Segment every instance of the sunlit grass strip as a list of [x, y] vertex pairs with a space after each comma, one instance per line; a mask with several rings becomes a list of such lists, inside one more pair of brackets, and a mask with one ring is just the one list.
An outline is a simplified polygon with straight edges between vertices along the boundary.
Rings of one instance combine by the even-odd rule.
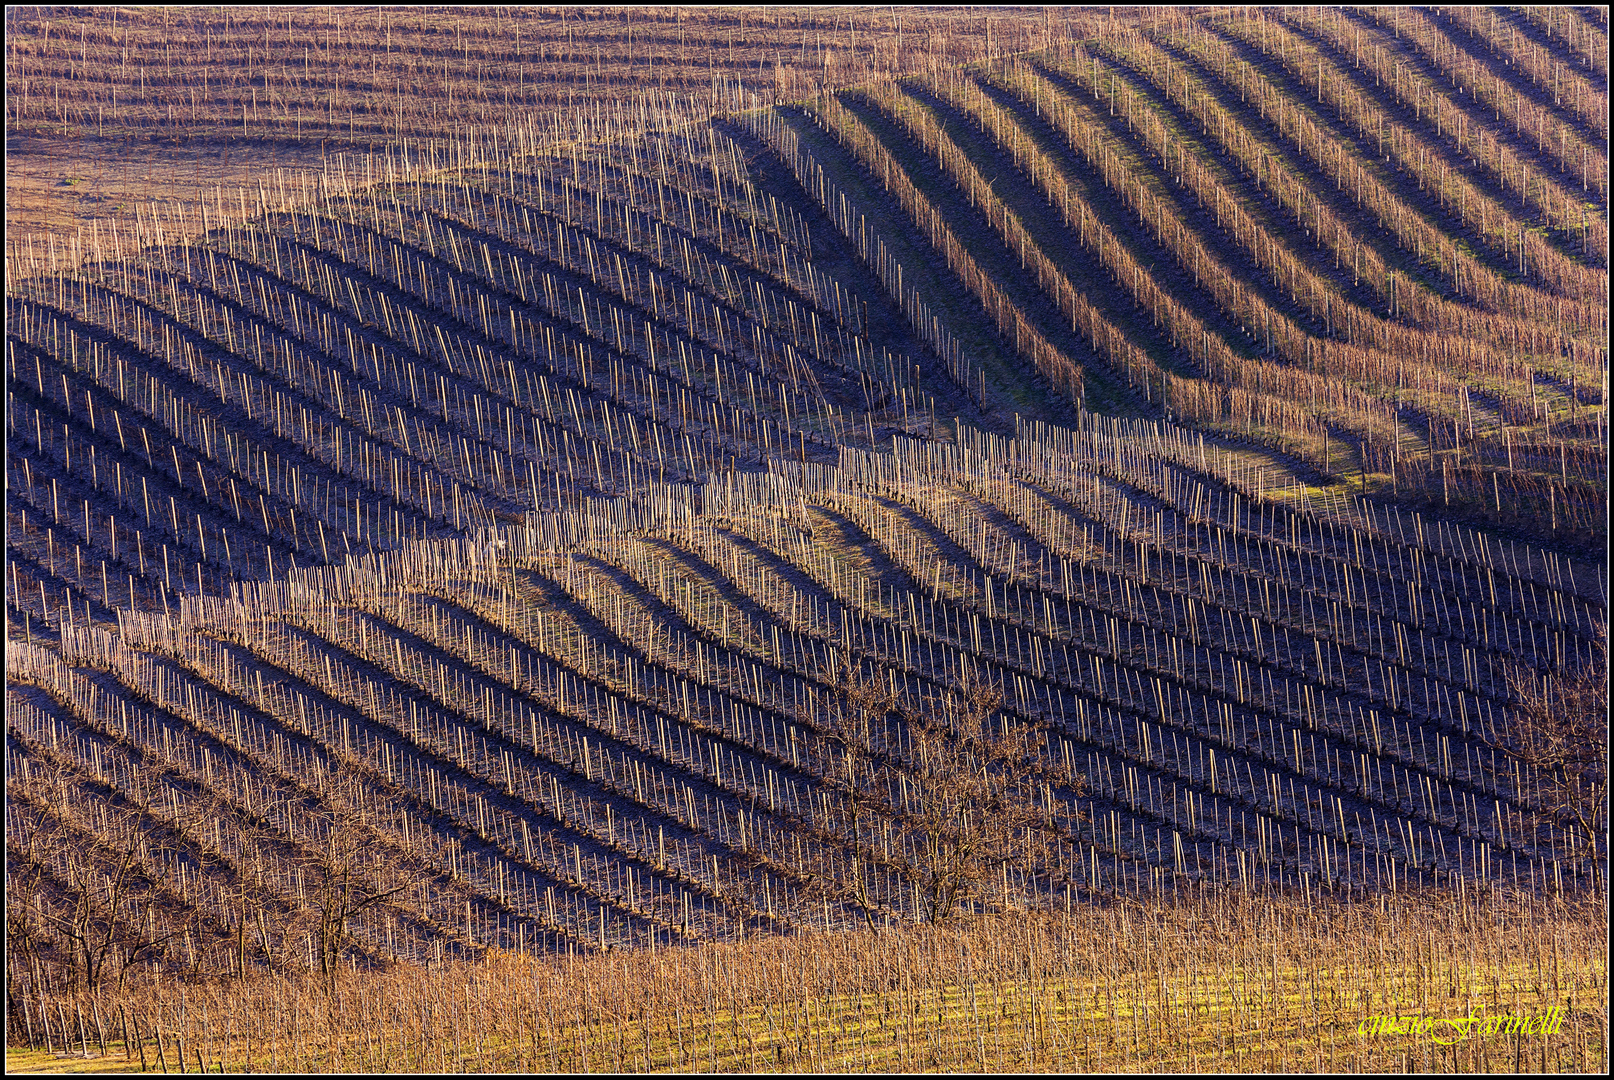
[[[454, 1027], [433, 1047], [412, 1038], [341, 1031], [322, 1046], [309, 1044], [319, 1025], [285, 1031], [244, 1058], [246, 1043], [213, 1048], [226, 1068], [344, 1070], [551, 1068], [558, 1071], [696, 1072], [1007, 1070], [1032, 1071], [1239, 1068], [1357, 1068], [1404, 1058], [1456, 1067], [1504, 1067], [1517, 1050], [1530, 1062], [1573, 1068], [1577, 1036], [1594, 1018], [1573, 1011], [1521, 971], [1428, 971], [1411, 966], [1376, 974], [1384, 981], [1371, 985], [1351, 966], [1315, 968], [1290, 962], [1275, 970], [1237, 967], [1200, 975], [1160, 977], [1137, 971], [1119, 985], [1103, 978], [1035, 982], [975, 981], [875, 993], [816, 994], [744, 1008], [714, 997], [703, 1010], [555, 1017], [536, 1001], [525, 1031]], [[1444, 1026], [1435, 1034], [1379, 1034], [1366, 1022], [1379, 1015], [1441, 1018], [1543, 1016], [1555, 1005], [1566, 1010], [1560, 1030], [1523, 1040], [1474, 1028], [1461, 1038]], [[122, 1041], [108, 1042], [108, 1057], [98, 1056], [93, 1039], [91, 1056], [35, 1051], [8, 1052], [7, 1071], [138, 1071], [138, 1056], [124, 1061]], [[145, 1040], [152, 1067], [158, 1067], [156, 1040]]]
[[[125, 1056], [117, 1019], [107, 1020], [107, 1058], [88, 1027], [89, 1058], [104, 1071], [159, 1068], [151, 1021], [162, 1031], [169, 1071], [181, 1046], [190, 1064], [258, 1071], [1062, 1071], [1397, 1070], [1474, 1071], [1521, 1069], [1600, 1071], [1607, 1057], [1606, 921], [1602, 904], [1489, 898], [1473, 906], [1436, 896], [1307, 905], [1297, 898], [1209, 894], [1173, 904], [1080, 910], [1070, 917], [1008, 916], [874, 933], [809, 934], [757, 942], [537, 960], [497, 953], [484, 963], [341, 975], [328, 988], [315, 979], [268, 980], [172, 990], [172, 984], [138, 988], [124, 1004], [145, 1042]], [[1563, 1022], [1547, 1036], [1473, 1031], [1463, 1039], [1373, 1032], [1364, 1022], [1381, 1015], [1453, 1019], [1543, 1015], [1561, 1007]], [[62, 1010], [71, 1050], [63, 1057], [56, 1016], [49, 1017], [55, 1051], [8, 1054], [7, 1070], [60, 1071], [86, 1059], [74, 1015], [92, 1016], [89, 1003], [67, 1001]], [[101, 1000], [100, 1017], [120, 1017], [119, 1003]]]

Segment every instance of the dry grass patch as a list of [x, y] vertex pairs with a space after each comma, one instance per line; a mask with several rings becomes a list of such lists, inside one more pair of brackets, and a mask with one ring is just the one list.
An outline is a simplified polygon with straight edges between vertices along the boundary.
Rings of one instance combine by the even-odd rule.
[[[101, 1016], [137, 1015], [151, 1068], [158, 1067], [152, 1023], [163, 1032], [169, 1067], [179, 1045], [189, 1061], [257, 1071], [1016, 1071], [1259, 1070], [1604, 1071], [1607, 1059], [1606, 901], [1435, 895], [1324, 902], [1219, 893], [1151, 904], [1131, 902], [1059, 915], [996, 916], [902, 929], [798, 937], [571, 959], [497, 955], [480, 964], [343, 974], [328, 984], [311, 977], [185, 987], [168, 981], [96, 1006]], [[1443, 1019], [1541, 1016], [1556, 1005], [1565, 1012], [1550, 1035], [1488, 1034], [1477, 1026], [1464, 1037], [1369, 1033], [1363, 1023], [1378, 1015]], [[7, 1071], [71, 1069], [59, 1048], [8, 1052]], [[111, 1036], [100, 1069], [141, 1067]], [[79, 1044], [71, 1002], [64, 1011], [73, 1043]], [[11, 1039], [22, 1040], [21, 1018], [12, 1012]]]

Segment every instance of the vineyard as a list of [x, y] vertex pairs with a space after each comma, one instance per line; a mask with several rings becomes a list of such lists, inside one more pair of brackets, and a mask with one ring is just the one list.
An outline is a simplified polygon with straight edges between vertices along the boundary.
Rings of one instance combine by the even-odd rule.
[[403, 146], [441, 150], [473, 132], [558, 146], [610, 136], [620, 129], [610, 104], [677, 98], [720, 110], [723, 84], [736, 79], [787, 98], [1030, 48], [1045, 48], [1070, 33], [1069, 15], [1039, 8], [885, 10], [658, 8], [373, 8], [96, 10], [13, 7], [6, 12], [7, 235], [10, 240], [109, 224], [154, 201], [170, 214], [180, 205], [193, 212], [216, 189], [254, 188], [276, 168], [318, 176], [346, 155], [380, 153]]
[[111, 987], [150, 971], [206, 976], [352, 969], [510, 953], [581, 954], [947, 921], [954, 913], [1076, 909], [1205, 888], [1325, 897], [1493, 886], [1558, 895], [1606, 886], [1606, 762], [1542, 755], [1531, 707], [1600, 728], [1607, 617], [1607, 11], [1290, 10], [1130, 19], [754, 10], [531, 13], [283, 12], [8, 14], [8, 122], [271, 139], [341, 137], [386, 151], [7, 252], [7, 984], [29, 995]]
[[587, 9], [478, 8], [390, 10], [381, 8], [76, 12], [24, 7], [8, 13], [7, 126], [78, 137], [205, 139], [226, 135], [273, 141], [323, 139], [379, 149], [394, 143], [448, 141], [467, 127], [505, 129], [518, 116], [558, 117], [609, 96], [654, 93], [712, 96], [715, 85], [736, 78], [787, 97], [1051, 44], [1070, 33], [1069, 15], [1042, 8], [884, 10], [656, 8]]

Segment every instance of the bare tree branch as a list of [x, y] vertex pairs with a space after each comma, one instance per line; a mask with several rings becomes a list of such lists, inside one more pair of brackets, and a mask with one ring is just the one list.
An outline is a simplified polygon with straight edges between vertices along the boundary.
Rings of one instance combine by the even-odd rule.
[[1490, 746], [1533, 770], [1539, 782], [1539, 801], [1534, 807], [1538, 825], [1557, 829], [1573, 851], [1585, 851], [1593, 855], [1606, 852], [1608, 819], [1608, 688], [1606, 629], [1597, 639], [1593, 662], [1561, 673], [1542, 676], [1518, 664], [1507, 672], [1507, 685], [1514, 700], [1506, 727], [1486, 739]]

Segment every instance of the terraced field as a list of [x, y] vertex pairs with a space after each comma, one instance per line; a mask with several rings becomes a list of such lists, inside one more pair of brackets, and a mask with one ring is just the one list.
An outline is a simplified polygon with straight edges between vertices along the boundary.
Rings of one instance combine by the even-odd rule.
[[1563, 892], [1606, 882], [1605, 828], [1567, 803], [1565, 770], [1519, 752], [1523, 690], [1605, 666], [1607, 279], [1606, 12], [1177, 14], [1025, 43], [1038, 50], [779, 103], [738, 82], [563, 141], [488, 129], [453, 146], [414, 145], [345, 169], [79, 237], [68, 255], [15, 249], [7, 273], [7, 893], [13, 981], [90, 988], [149, 969], [215, 974], [728, 940], [1168, 894], [1190, 883], [1342, 895], [1477, 883]]

